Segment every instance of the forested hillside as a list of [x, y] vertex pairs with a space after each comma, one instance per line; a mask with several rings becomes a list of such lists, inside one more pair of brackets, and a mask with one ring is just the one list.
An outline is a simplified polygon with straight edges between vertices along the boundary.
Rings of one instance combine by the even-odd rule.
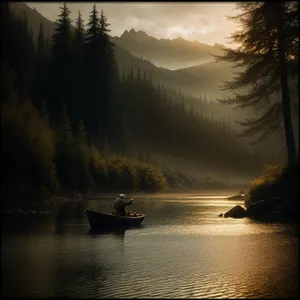
[[[240, 176], [256, 174], [262, 166], [262, 159], [255, 153], [250, 153], [236, 138], [235, 131], [226, 118], [215, 117], [208, 111], [212, 104], [206, 95], [198, 99], [153, 82], [152, 74], [133, 67], [120, 71], [116, 59], [115, 45], [110, 41], [108, 21], [102, 10], [100, 14], [94, 5], [85, 24], [79, 12], [74, 31], [71, 25], [70, 12], [66, 4], [60, 10], [53, 35], [48, 40], [45, 35], [43, 22], [40, 23], [37, 39], [30, 28], [27, 14], [17, 16], [6, 3], [2, 3], [2, 42], [1, 69], [3, 81], [1, 90], [2, 120], [2, 152], [4, 193], [10, 194], [13, 186], [21, 186], [21, 194], [30, 191], [44, 193], [75, 190], [84, 191], [114, 190], [120, 188], [134, 190], [158, 190], [165, 187], [167, 181], [160, 169], [155, 166], [158, 161], [151, 159], [158, 154], [181, 158], [186, 157], [203, 173], [206, 169], [222, 169], [224, 173]], [[192, 107], [198, 100], [202, 103], [198, 108]]]
[[[139, 54], [134, 55], [135, 52], [128, 51], [128, 47], [124, 48], [122, 44], [118, 43], [115, 48], [115, 55], [120, 74], [121, 74], [123, 70], [127, 72], [131, 67], [136, 70], [139, 67], [142, 72], [152, 73], [153, 84], [163, 84], [173, 88], [180, 89], [186, 93], [191, 93], [197, 97], [202, 96], [206, 93], [214, 97], [215, 96], [220, 95], [217, 86], [221, 84], [218, 78], [216, 82], [214, 76], [208, 76], [200, 81], [197, 77], [192, 75], [187, 72], [183, 71], [178, 72], [170, 70], [166, 68], [156, 66], [153, 62], [141, 57]], [[32, 27], [32, 34], [36, 42], [40, 24], [42, 21], [45, 38], [50, 40], [56, 26], [55, 22], [51, 22], [34, 9], [32, 9], [24, 3], [20, 2], [12, 2], [11, 6], [15, 14], [19, 18], [23, 18], [26, 13], [30, 31]], [[167, 46], [164, 53], [169, 49], [173, 49], [179, 47], [176, 51], [180, 53], [182, 46], [189, 53], [192, 51], [196, 56], [196, 64], [199, 60], [199, 54], [201, 58], [204, 55], [205, 62], [207, 59], [212, 60], [212, 58], [209, 52], [213, 54], [220, 54], [219, 46], [213, 47], [201, 44], [200, 49], [204, 48], [205, 51], [197, 54], [197, 51], [193, 50], [193, 44], [191, 45], [184, 43], [182, 44], [175, 41], [173, 45], [167, 41], [163, 41]], [[72, 22], [69, 29], [73, 32], [75, 31], [74, 22]], [[173, 62], [179, 57], [177, 56], [169, 56]], [[117, 38], [109, 36], [113, 43]], [[141, 47], [147, 48], [146, 44]]]
[[[52, 37], [50, 45], [46, 42], [42, 23], [36, 43], [28, 26], [27, 16], [17, 19], [7, 3], [1, 3], [1, 79], [1, 130], [2, 196], [4, 200], [37, 199], [55, 193], [68, 193], [72, 191], [88, 192], [86, 191], [136, 190], [155, 191], [166, 187], [166, 179], [158, 168], [151, 165], [130, 160], [110, 149], [107, 140], [109, 126], [107, 122], [109, 109], [107, 103], [114, 95], [111, 82], [118, 84], [118, 76], [114, 61], [114, 52], [107, 36], [107, 23], [103, 13], [99, 18], [95, 6], [90, 16], [89, 30], [84, 35], [80, 15], [77, 21], [76, 31], [73, 35], [70, 29], [69, 11], [65, 4], [61, 11], [56, 30]], [[85, 88], [89, 93], [89, 97], [82, 97], [81, 88]], [[81, 72], [83, 63], [89, 76]], [[112, 51], [99, 52], [99, 48]], [[103, 76], [103, 71], [111, 76]], [[84, 85], [76, 86], [79, 81]], [[86, 55], [79, 51], [87, 51]]]

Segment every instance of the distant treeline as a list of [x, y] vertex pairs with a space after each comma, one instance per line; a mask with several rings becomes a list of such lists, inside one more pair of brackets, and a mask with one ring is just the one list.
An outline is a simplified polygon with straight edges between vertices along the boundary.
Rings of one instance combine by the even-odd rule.
[[240, 144], [232, 127], [225, 119], [217, 120], [194, 111], [192, 107], [188, 108], [185, 104], [185, 100], [187, 96], [180, 95], [180, 101], [174, 101], [165, 90], [158, 87], [154, 87], [151, 80], [151, 76], [147, 77], [145, 73], [141, 75], [138, 71], [135, 77], [132, 70], [121, 77], [122, 107], [120, 116], [124, 122], [122, 126], [123, 132], [122, 136], [125, 149], [129, 147], [129, 151], [137, 144], [143, 144], [145, 149], [157, 149], [165, 153], [170, 153], [176, 156], [188, 157], [190, 159], [214, 162], [214, 165], [225, 169], [238, 170], [245, 168], [250, 172], [258, 168], [260, 163], [258, 157], [245, 152], [245, 148]]
[[[142, 145], [144, 149], [157, 149], [171, 154], [210, 161], [222, 168], [236, 170], [245, 168], [252, 172], [260, 166], [260, 160], [254, 155], [247, 154], [237, 140], [234, 132], [225, 120], [215, 120], [186, 107], [185, 103], [186, 97], [180, 95], [181, 101], [173, 101], [171, 93], [166, 93], [164, 89], [153, 85], [151, 77], [138, 72], [135, 76], [131, 69], [120, 77], [114, 55], [114, 46], [110, 40], [107, 19], [102, 10], [100, 17], [94, 4], [85, 28], [80, 12], [76, 20], [75, 33], [71, 29], [70, 11], [65, 3], [60, 10], [56, 31], [50, 39], [45, 37], [42, 23], [36, 43], [25, 13], [23, 18], [16, 18], [8, 3], [1, 3], [1, 30], [2, 44], [1, 60], [2, 148], [3, 182], [8, 194], [14, 186], [31, 187], [38, 187], [45, 191], [72, 190], [107, 189], [128, 188], [157, 190], [165, 186], [165, 179], [160, 170], [148, 164], [134, 162], [123, 157], [137, 155], [136, 145]], [[150, 153], [143, 154], [149, 157]]]

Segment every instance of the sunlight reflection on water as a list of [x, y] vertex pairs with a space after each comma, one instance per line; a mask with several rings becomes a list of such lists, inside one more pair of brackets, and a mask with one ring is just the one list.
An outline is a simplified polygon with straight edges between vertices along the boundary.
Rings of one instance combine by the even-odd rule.
[[[14, 218], [9, 226], [10, 232], [2, 236], [2, 283], [4, 296], [100, 298], [264, 298], [298, 297], [298, 238], [294, 233], [294, 228], [289, 225], [259, 223], [244, 219], [218, 218], [219, 214], [228, 210], [238, 204], [243, 206], [243, 201], [228, 201], [225, 196], [211, 197], [196, 195], [156, 196], [138, 198], [145, 201], [136, 201], [132, 207], [134, 211], [146, 213], [146, 217], [141, 228], [115, 232], [89, 234], [89, 225], [85, 214], [80, 218], [61, 218], [55, 221], [55, 216], [50, 216], [36, 223], [30, 223], [23, 218], [19, 224]], [[99, 203], [110, 203], [110, 200], [88, 201], [86, 207]]]

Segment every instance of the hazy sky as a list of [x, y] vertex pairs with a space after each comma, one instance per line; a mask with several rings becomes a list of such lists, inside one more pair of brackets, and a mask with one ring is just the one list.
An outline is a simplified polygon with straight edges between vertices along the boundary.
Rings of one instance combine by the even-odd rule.
[[[234, 3], [214, 2], [207, 3], [203, 2], [199, 3], [193, 2], [172, 3], [168, 2], [164, 3], [138, 2], [131, 3], [117, 2], [95, 2], [99, 12], [102, 8], [110, 24], [111, 34], [114, 36], [119, 36], [123, 33], [125, 29], [129, 30], [133, 28], [136, 30], [142, 30], [151, 35], [157, 38], [175, 38], [180, 36], [189, 40], [197, 40], [204, 43], [213, 45], [216, 42], [228, 45], [228, 39], [226, 39], [236, 28], [236, 24], [232, 21], [227, 20], [227, 16], [236, 15], [237, 11], [234, 8]], [[55, 21], [59, 12], [59, 7], [63, 4], [58, 2], [46, 3], [41, 3], [37, 2], [31, 3], [26, 2], [30, 7], [34, 7], [44, 16], [52, 21]], [[73, 20], [76, 18], [79, 8], [86, 23], [89, 13], [94, 3], [69, 2], [68, 6], [72, 12], [71, 16]]]

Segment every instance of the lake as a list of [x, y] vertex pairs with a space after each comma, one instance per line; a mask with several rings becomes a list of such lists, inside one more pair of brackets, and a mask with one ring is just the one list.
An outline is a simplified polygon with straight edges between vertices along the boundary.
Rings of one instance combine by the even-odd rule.
[[[298, 283], [299, 276], [298, 243], [298, 234], [294, 225], [280, 224], [266, 224], [245, 219], [218, 218], [219, 213], [223, 213], [242, 201], [227, 201], [229, 193], [211, 192], [210, 193], [145, 195], [138, 197], [130, 209], [136, 212], [145, 212], [146, 217], [140, 228], [135, 228], [124, 231], [100, 233], [91, 233], [89, 223], [84, 213], [79, 217], [72, 217], [67, 206], [54, 206], [51, 215], [39, 216], [15, 216], [5, 217], [2, 227], [2, 250], [1, 263], [2, 297], [66, 297], [89, 298], [260, 298], [297, 298], [299, 294]], [[112, 199], [86, 200], [82, 206], [82, 212], [88, 207], [110, 203]]]

